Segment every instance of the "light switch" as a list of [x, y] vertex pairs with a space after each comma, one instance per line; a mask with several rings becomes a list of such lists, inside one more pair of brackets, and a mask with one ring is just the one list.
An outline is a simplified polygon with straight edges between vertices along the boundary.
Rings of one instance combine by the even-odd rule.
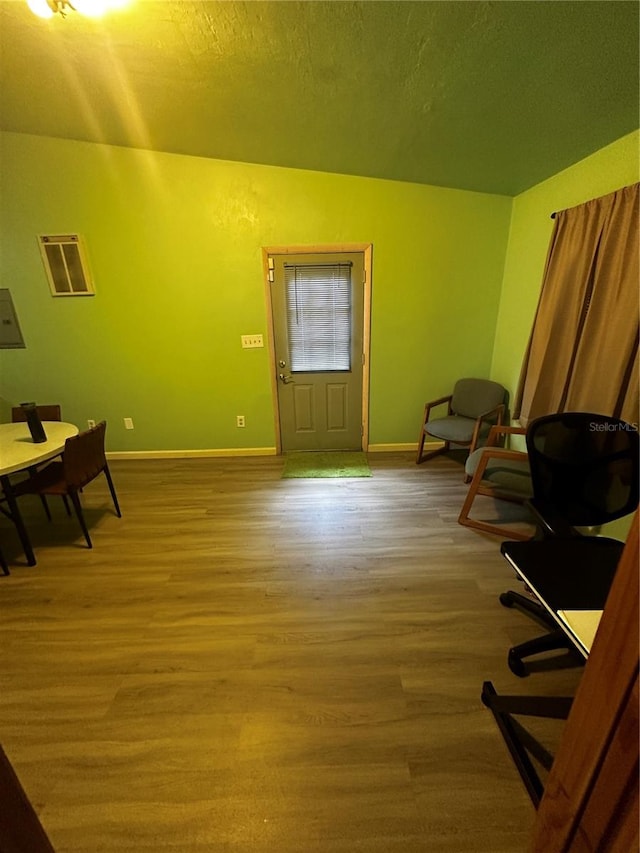
[[252, 335], [241, 335], [242, 348], [260, 348], [264, 346], [263, 338], [263, 334], [256, 334]]

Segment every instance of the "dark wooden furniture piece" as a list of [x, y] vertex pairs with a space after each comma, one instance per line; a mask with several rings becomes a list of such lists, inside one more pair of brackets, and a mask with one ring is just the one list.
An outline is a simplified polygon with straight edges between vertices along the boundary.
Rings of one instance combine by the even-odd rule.
[[88, 547], [92, 548], [92, 542], [86, 524], [79, 495], [80, 491], [101, 473], [105, 474], [117, 516], [121, 518], [121, 513], [105, 453], [105, 442], [106, 422], [102, 421], [95, 426], [66, 440], [61, 460], [50, 463], [30, 476], [28, 480], [18, 484], [14, 490], [17, 495], [28, 493], [42, 495], [57, 495], [70, 497]]
[[55, 853], [55, 851], [4, 750], [0, 746], [0, 853]]
[[[36, 411], [41, 421], [62, 421], [61, 410], [61, 406], [57, 404], [36, 405]], [[22, 422], [26, 422], [27, 419], [25, 410], [20, 406], [11, 408], [11, 418], [13, 423]]]
[[16, 488], [26, 481], [21, 480], [14, 484], [13, 475], [34, 470], [63, 452], [66, 439], [77, 434], [78, 430], [74, 425], [62, 422], [49, 422], [47, 429], [47, 441], [34, 443], [29, 437], [29, 429], [25, 422], [0, 424], [0, 485], [3, 493], [0, 497], [0, 511], [10, 519], [16, 528], [28, 566], [36, 565], [36, 560], [27, 530], [21, 515], [16, 495]]
[[[61, 406], [58, 404], [35, 405], [35, 409], [40, 421], [62, 421]], [[20, 423], [27, 422], [27, 414], [25, 409], [21, 406], [11, 408], [11, 417], [12, 423]], [[46, 497], [42, 494], [40, 497], [43, 508], [50, 521], [51, 517]], [[65, 497], [63, 498], [66, 510], [69, 512], [68, 504]], [[36, 472], [37, 466], [29, 470], [31, 474]]]

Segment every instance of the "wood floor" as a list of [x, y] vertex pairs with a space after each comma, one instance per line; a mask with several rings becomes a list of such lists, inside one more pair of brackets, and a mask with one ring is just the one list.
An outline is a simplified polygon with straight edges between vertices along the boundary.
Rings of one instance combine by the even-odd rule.
[[[355, 853], [526, 853], [534, 812], [491, 715], [479, 701], [482, 682], [490, 678], [500, 693], [573, 694], [580, 670], [541, 672], [519, 681], [506, 668], [508, 646], [541, 633], [525, 615], [499, 606], [498, 593], [517, 584], [499, 551], [499, 541], [456, 524], [465, 491], [460, 464], [443, 456], [417, 467], [408, 453], [371, 455], [371, 479], [281, 480], [282, 459], [258, 458], [113, 462], [111, 466], [124, 517], [116, 519], [103, 478], [88, 486], [83, 497], [95, 549], [88, 551], [75, 522], [53, 501], [54, 524], [47, 523], [38, 502], [26, 497], [22, 504], [38, 557], [38, 566], [26, 568], [10, 523], [0, 521], [0, 536], [13, 573], [0, 581], [0, 740], [58, 853]], [[564, 724], [530, 725], [553, 748]]]

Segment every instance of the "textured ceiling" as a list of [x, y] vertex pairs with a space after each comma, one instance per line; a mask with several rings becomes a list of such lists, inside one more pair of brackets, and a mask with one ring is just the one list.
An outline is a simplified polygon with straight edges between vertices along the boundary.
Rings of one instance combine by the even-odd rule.
[[45, 22], [35, 17], [21, 0], [0, 1], [0, 129], [225, 159], [409, 181], [515, 195], [639, 126], [638, 2], [348, 2], [235, 2], [189, 2], [185, 0], [135, 0], [130, 8], [97, 22], [73, 14]]

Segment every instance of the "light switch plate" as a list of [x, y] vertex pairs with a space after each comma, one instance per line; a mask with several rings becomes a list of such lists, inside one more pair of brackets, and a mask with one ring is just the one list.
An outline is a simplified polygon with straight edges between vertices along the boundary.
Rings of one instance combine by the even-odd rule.
[[241, 335], [242, 348], [260, 348], [264, 346], [263, 338], [263, 334], [256, 334], [252, 335]]

